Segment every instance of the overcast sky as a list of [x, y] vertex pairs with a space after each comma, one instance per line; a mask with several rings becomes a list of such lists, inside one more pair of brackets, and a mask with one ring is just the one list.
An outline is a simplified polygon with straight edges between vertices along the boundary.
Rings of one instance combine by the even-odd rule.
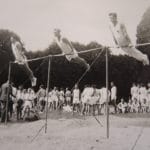
[[73, 41], [77, 41], [83, 43], [87, 43], [91, 41], [97, 41], [101, 44], [106, 45], [112, 45], [112, 40], [111, 35], [108, 29], [108, 12], [117, 12], [122, 21], [126, 24], [129, 34], [134, 42], [135, 42], [136, 27], [140, 20], [142, 15], [149, 6], [150, 2], [149, 0], [0, 0], [0, 28], [12, 30], [20, 36], [25, 45], [28, 50], [32, 50], [43, 49], [47, 47], [53, 39], [53, 28], [61, 28], [63, 32], [69, 39]]

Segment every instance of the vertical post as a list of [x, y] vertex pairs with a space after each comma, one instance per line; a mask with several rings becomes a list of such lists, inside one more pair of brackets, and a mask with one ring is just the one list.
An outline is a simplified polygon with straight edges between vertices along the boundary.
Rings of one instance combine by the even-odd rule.
[[109, 138], [109, 97], [108, 84], [109, 81], [108, 76], [108, 48], [105, 48], [106, 52], [106, 85], [107, 95], [106, 108], [106, 122], [107, 126], [106, 124], [106, 130], [107, 138]]
[[49, 88], [50, 78], [50, 74], [51, 60], [51, 56], [49, 57], [48, 68], [48, 75], [46, 76], [48, 76], [47, 80], [47, 84], [46, 95], [46, 115], [45, 122], [46, 120], [45, 125], [45, 133], [47, 133], [47, 125], [48, 111], [48, 98]]
[[9, 62], [9, 66], [8, 75], [8, 82], [7, 80], [8, 84], [8, 88], [7, 95], [6, 106], [5, 110], [6, 108], [5, 113], [5, 124], [7, 124], [8, 116], [8, 105], [9, 99], [10, 87], [10, 83], [11, 69], [11, 62]]

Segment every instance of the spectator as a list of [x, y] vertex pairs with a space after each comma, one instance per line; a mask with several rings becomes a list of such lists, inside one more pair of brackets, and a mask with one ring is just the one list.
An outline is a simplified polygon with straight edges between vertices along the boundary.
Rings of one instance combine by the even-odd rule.
[[126, 113], [127, 109], [127, 104], [122, 97], [120, 104], [119, 102], [118, 107], [118, 112], [120, 113], [124, 113], [122, 114]]

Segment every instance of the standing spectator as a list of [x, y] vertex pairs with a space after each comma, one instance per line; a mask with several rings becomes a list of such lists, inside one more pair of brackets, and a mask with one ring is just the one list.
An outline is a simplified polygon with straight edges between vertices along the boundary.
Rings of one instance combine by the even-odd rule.
[[[1, 109], [1, 122], [4, 122], [6, 117], [6, 108], [7, 100], [8, 98], [8, 104], [9, 102], [9, 98], [8, 94], [9, 94], [11, 93], [11, 91], [10, 85], [9, 87], [9, 81], [5, 82], [7, 83], [2, 84], [0, 94]], [[9, 116], [7, 111], [7, 120], [9, 120]], [[10, 93], [8, 93], [8, 90], [9, 90], [10, 92]], [[8, 87], [9, 89], [10, 87], [10, 90], [8, 89]]]
[[51, 98], [52, 96], [53, 106], [56, 111], [58, 107], [59, 97], [59, 92], [57, 88], [58, 87], [54, 87], [52, 91], [52, 95]]
[[148, 108], [148, 112], [150, 112], [150, 83], [148, 83], [147, 86], [148, 87], [147, 92], [147, 98]]
[[23, 119], [25, 120], [26, 117], [29, 117], [30, 113], [30, 111], [32, 107], [31, 101], [29, 101], [29, 91], [26, 89], [24, 89], [23, 92], [23, 99], [24, 101], [22, 113], [23, 113]]
[[[100, 107], [100, 114], [102, 109], [104, 110], [104, 114], [106, 114], [106, 109], [107, 95], [107, 91], [106, 87], [103, 86], [100, 90], [100, 96], [101, 94], [100, 101], [100, 105], [101, 109]], [[108, 91], [108, 99], [110, 99], [110, 91]]]
[[37, 96], [38, 106], [41, 112], [43, 112], [45, 107], [46, 101], [45, 103], [46, 90], [45, 90], [43, 85], [40, 85], [40, 88], [38, 92], [37, 91]]
[[91, 98], [94, 92], [94, 88], [89, 86], [90, 85], [86, 85], [82, 93], [82, 100], [81, 98], [82, 104], [82, 112], [81, 110], [82, 115], [85, 114], [86, 114], [90, 112], [90, 108], [92, 107], [93, 103], [91, 102]]
[[77, 84], [76, 84], [74, 89], [73, 92], [73, 113], [75, 111], [79, 112], [80, 96], [80, 91]]
[[111, 104], [113, 105], [114, 109], [114, 113], [116, 113], [117, 103], [116, 105], [117, 95], [117, 88], [114, 83], [115, 82], [111, 82]]
[[13, 108], [12, 109], [15, 114], [17, 110], [17, 89], [12, 82], [12, 94], [11, 98], [13, 102]]
[[52, 94], [52, 90], [51, 88], [48, 94], [48, 108], [49, 110], [53, 110], [54, 109], [53, 106]]
[[145, 86], [143, 85], [145, 84], [141, 84], [141, 86], [139, 90], [139, 95], [140, 93], [139, 98], [140, 105], [142, 103], [145, 98], [147, 101], [147, 90]]
[[18, 88], [16, 96], [17, 102], [17, 107], [16, 105], [17, 111], [17, 120], [20, 120], [22, 117], [23, 103], [24, 103], [23, 98], [23, 87], [20, 85]]
[[11, 88], [11, 92], [9, 96], [8, 107], [8, 111], [10, 119], [11, 118], [13, 113], [13, 107], [16, 97], [16, 90], [17, 92], [16, 88], [15, 88], [13, 83], [11, 83], [10, 88]]
[[62, 89], [61, 87], [59, 94], [59, 109], [62, 110], [64, 102], [65, 102], [65, 98], [64, 95], [65, 97], [64, 91], [63, 87]]
[[28, 100], [31, 102], [32, 107], [36, 105], [34, 105], [34, 100], [36, 97], [34, 90], [32, 88], [28, 88], [28, 92], [29, 96]]
[[66, 103], [67, 105], [71, 105], [71, 91], [67, 88], [66, 87], [65, 97]]
[[133, 83], [131, 88], [130, 91], [132, 101], [136, 98], [138, 101], [139, 99], [139, 86], [138, 86], [134, 83]]
[[99, 103], [100, 95], [98, 90], [97, 90], [95, 85], [93, 85], [93, 95], [91, 97], [91, 105], [93, 106], [91, 106], [93, 113], [94, 116], [97, 108], [97, 110], [99, 115]]

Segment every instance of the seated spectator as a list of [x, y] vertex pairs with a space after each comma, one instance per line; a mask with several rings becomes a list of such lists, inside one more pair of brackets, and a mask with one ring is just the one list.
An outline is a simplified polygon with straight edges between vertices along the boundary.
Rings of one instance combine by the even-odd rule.
[[127, 108], [127, 112], [132, 113], [133, 111], [133, 103], [132, 99], [129, 99], [128, 105]]
[[141, 111], [142, 113], [146, 113], [148, 110], [148, 103], [146, 99], [143, 99], [142, 103], [141, 101]]
[[140, 108], [140, 105], [136, 98], [135, 98], [133, 102], [133, 112], [138, 113]]
[[118, 107], [118, 112], [121, 113], [125, 113], [127, 109], [127, 104], [124, 100], [123, 98], [122, 98], [120, 103], [118, 104], [117, 109]]

